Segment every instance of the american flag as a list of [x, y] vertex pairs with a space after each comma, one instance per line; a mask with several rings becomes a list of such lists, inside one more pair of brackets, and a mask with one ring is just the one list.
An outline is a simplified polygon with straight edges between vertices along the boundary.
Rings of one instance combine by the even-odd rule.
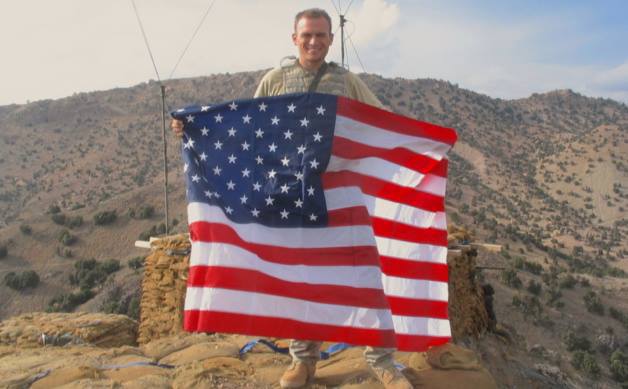
[[251, 335], [342, 342], [418, 352], [448, 341], [451, 335], [448, 314], [447, 232], [444, 204], [447, 167], [446, 153], [456, 141], [456, 131], [411, 119], [343, 97], [313, 93], [239, 100], [212, 106], [188, 107], [171, 114], [186, 124], [182, 145], [188, 202], [188, 221], [192, 247], [183, 326], [189, 331], [241, 333]]

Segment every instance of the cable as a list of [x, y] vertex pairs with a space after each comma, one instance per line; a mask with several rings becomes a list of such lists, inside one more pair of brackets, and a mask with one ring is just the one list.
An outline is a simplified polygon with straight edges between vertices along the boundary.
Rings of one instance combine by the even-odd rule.
[[345, 16], [348, 13], [349, 9], [351, 6], [353, 2], [353, 0], [351, 0], [347, 6], [347, 7], [344, 12]]
[[362, 67], [364, 73], [366, 73], [367, 72], [363, 64], [355, 46], [350, 36], [349, 35], [348, 39], [351, 44], [352, 47], [357, 57], [361, 67]]
[[131, 0], [132, 5], [142, 34], [147, 49], [156, 74], [158, 80], [161, 85], [161, 81], [156, 65], [146, 34], [142, 23], [135, 3], [135, 0]]
[[186, 46], [181, 54], [174, 67], [168, 78], [169, 79], [171, 79], [177, 68], [184, 55], [185, 55], [189, 47], [200, 29], [213, 6], [216, 0], [212, 0], [209, 6], [200, 21], [198, 25], [193, 34], [189, 40]]
[[340, 10], [336, 5], [333, 0], [330, 0], [332, 4], [336, 10], [337, 14], [340, 15]]

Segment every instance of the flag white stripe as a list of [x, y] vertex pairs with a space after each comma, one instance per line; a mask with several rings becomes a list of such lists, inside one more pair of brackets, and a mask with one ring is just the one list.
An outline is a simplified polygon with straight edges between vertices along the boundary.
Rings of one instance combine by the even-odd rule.
[[367, 145], [380, 148], [392, 149], [398, 147], [402, 147], [440, 161], [451, 147], [450, 145], [425, 138], [397, 133], [380, 128], [342, 116], [338, 115], [336, 121], [335, 134], [342, 137]]
[[382, 280], [384, 287], [385, 294], [389, 296], [393, 296], [416, 299], [420, 299], [440, 301], [448, 302], [448, 284], [445, 282], [411, 279], [389, 276], [382, 274]]
[[255, 224], [242, 224], [234, 223], [227, 219], [219, 207], [198, 202], [189, 202], [188, 207], [188, 220], [190, 224], [199, 221], [215, 223], [220, 223], [231, 226], [243, 240], [253, 243], [292, 248], [314, 248], [337, 247], [366, 246], [375, 246], [371, 226], [352, 226], [317, 228], [276, 228]]
[[390, 310], [366, 308], [320, 303], [279, 296], [217, 288], [188, 287], [186, 296], [185, 305], [185, 310], [196, 310], [222, 312], [295, 320], [308, 323], [363, 328], [381, 329], [386, 330], [393, 328]]
[[393, 239], [380, 237], [376, 236], [375, 239], [377, 243], [378, 252], [383, 256], [387, 256], [414, 261], [420, 261], [447, 264], [447, 247], [424, 244], [420, 244]]
[[222, 243], [193, 242], [190, 262], [190, 266], [220, 266], [232, 268], [254, 270], [285, 281], [321, 285], [334, 285], [361, 288], [367, 288], [382, 289], [382, 284], [380, 278], [381, 272], [379, 267], [371, 266], [322, 266], [290, 265], [278, 264], [266, 261], [249, 251], [234, 245]]
[[431, 212], [407, 205], [398, 203], [368, 195], [362, 193], [359, 187], [340, 187], [327, 190], [325, 192], [326, 205], [328, 210], [333, 210], [358, 206], [366, 206], [370, 215], [376, 217], [390, 220], [422, 228], [432, 228], [446, 230], [447, 228], [445, 212]]
[[393, 315], [392, 319], [395, 327], [395, 333], [400, 334], [409, 335], [438, 336], [447, 337], [451, 336], [451, 330], [449, 320], [445, 319], [430, 318], [424, 317], [417, 317]]
[[447, 179], [436, 175], [430, 174], [424, 175], [415, 171], [379, 158], [365, 158], [357, 160], [344, 159], [339, 157], [332, 156], [326, 171], [330, 172], [345, 171], [353, 172], [391, 182], [401, 186], [414, 188], [420, 191], [433, 194], [437, 196], [444, 197], [446, 192], [446, 185]]

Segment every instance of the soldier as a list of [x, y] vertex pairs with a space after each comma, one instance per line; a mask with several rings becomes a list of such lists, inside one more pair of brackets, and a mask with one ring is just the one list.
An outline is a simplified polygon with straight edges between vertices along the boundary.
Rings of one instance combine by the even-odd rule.
[[[280, 67], [269, 71], [262, 79], [255, 93], [255, 97], [265, 97], [289, 93], [318, 92], [345, 96], [383, 109], [382, 104], [361, 79], [354, 74], [336, 64], [326, 62], [325, 58], [333, 41], [330, 16], [323, 9], [308, 9], [298, 13], [295, 17], [292, 39], [299, 52], [299, 57], [282, 63]], [[315, 376], [316, 364], [320, 357], [320, 341], [292, 340], [289, 347], [293, 362], [280, 379], [280, 387], [285, 388], [298, 388], [307, 384]], [[393, 354], [396, 349], [366, 347], [364, 355], [367, 362], [377, 377], [387, 389], [405, 389], [412, 388], [411, 384], [394, 366]], [[171, 125], [176, 135], [182, 136], [183, 131], [183, 122], [174, 120]]]

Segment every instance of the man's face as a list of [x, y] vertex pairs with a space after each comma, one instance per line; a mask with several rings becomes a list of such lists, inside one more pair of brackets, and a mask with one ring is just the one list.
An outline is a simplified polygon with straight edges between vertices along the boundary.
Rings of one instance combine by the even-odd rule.
[[321, 17], [315, 18], [302, 17], [297, 23], [295, 32], [292, 36], [294, 44], [298, 47], [301, 61], [316, 62], [323, 61], [328, 52], [329, 48], [333, 41], [333, 34], [330, 33], [330, 26], [325, 18]]

